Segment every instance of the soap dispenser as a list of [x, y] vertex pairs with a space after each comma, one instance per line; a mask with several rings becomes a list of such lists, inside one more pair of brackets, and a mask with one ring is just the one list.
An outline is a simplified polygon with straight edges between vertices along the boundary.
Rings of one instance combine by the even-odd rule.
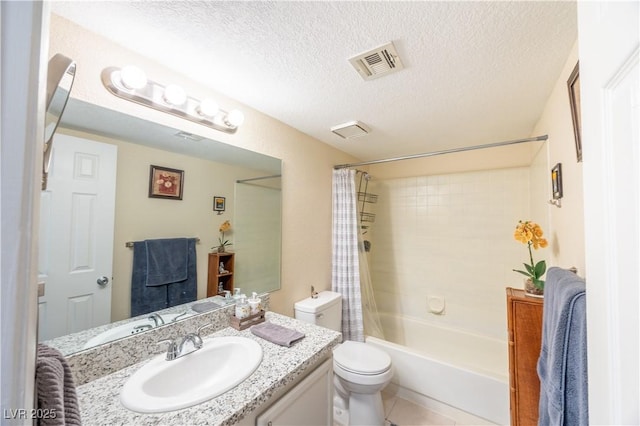
[[253, 315], [258, 314], [262, 309], [261, 299], [258, 298], [256, 292], [252, 292], [252, 297], [248, 301], [250, 308], [250, 314]]
[[247, 304], [246, 296], [243, 294], [236, 300], [235, 313], [236, 318], [241, 319], [248, 317], [250, 313], [250, 307], [248, 303]]

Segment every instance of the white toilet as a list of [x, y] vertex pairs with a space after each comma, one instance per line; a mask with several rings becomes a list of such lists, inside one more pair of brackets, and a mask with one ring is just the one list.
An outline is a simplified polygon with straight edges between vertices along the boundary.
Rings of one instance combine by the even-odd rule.
[[[361, 342], [346, 341], [334, 349], [333, 354], [334, 388], [334, 422], [351, 426], [384, 426], [384, 414], [382, 400], [380, 392], [390, 381], [393, 375], [390, 356], [383, 351]], [[341, 294], [333, 292], [324, 291], [319, 293], [317, 298], [307, 298], [294, 304], [295, 317], [300, 320], [329, 328], [341, 332], [342, 303]]]

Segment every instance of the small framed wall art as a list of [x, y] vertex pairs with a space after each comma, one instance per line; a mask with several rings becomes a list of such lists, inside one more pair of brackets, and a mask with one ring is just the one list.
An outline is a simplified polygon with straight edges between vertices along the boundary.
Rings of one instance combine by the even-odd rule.
[[149, 192], [149, 198], [161, 198], [178, 200], [182, 200], [183, 195], [184, 175], [184, 171], [155, 165], [150, 165]]
[[218, 196], [214, 196], [213, 199], [213, 210], [218, 212], [219, 215], [223, 213], [225, 211], [226, 207], [226, 201], [225, 197]]

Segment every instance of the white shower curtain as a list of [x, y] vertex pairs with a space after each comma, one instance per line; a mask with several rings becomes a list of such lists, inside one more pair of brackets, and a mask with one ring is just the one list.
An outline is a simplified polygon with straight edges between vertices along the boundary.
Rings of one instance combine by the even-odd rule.
[[360, 282], [360, 267], [358, 249], [358, 232], [359, 222], [357, 216], [357, 200], [355, 186], [355, 170], [340, 169], [333, 172], [333, 225], [332, 290], [342, 294], [342, 331], [344, 340], [364, 341], [364, 331]]
[[[367, 251], [365, 248], [365, 240], [367, 236], [368, 228], [363, 227], [362, 215], [365, 203], [358, 200], [357, 204], [358, 230], [358, 247], [361, 297], [364, 328], [366, 335], [384, 339], [384, 335], [381, 323], [379, 317], [373, 289], [369, 266]], [[366, 199], [366, 193], [362, 196]]]

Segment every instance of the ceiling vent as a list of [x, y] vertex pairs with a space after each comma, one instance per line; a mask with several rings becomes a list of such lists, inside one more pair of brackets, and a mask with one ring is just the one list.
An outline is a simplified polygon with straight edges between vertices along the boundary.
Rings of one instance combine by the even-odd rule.
[[355, 138], [367, 135], [371, 130], [368, 126], [363, 123], [359, 121], [352, 121], [332, 127], [331, 130], [332, 132], [345, 139]]
[[377, 48], [352, 57], [348, 60], [364, 80], [370, 80], [398, 71], [404, 68], [402, 63], [392, 42], [390, 42]]

